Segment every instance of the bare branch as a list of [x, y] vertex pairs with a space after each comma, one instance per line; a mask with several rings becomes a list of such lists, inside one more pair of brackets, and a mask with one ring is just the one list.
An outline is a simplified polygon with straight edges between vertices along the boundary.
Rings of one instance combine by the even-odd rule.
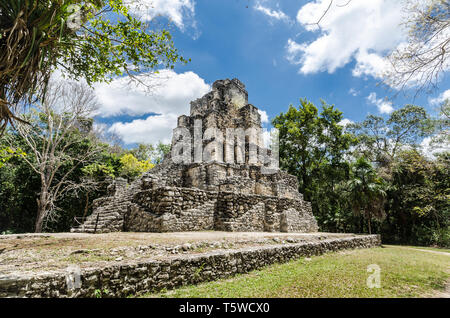
[[[91, 187], [91, 183], [79, 184], [70, 179], [71, 174], [81, 165], [90, 163], [100, 150], [96, 143], [97, 139], [92, 137], [91, 129], [85, 126], [87, 119], [91, 117], [97, 106], [95, 95], [90, 88], [83, 84], [71, 82], [63, 82], [50, 85], [47, 97], [44, 102], [35, 104], [28, 108], [28, 113], [23, 115], [33, 125], [18, 124], [16, 131], [32, 151], [35, 158], [24, 158], [25, 162], [41, 177], [41, 189], [38, 200], [38, 215], [36, 223], [36, 231], [41, 231], [46, 222], [50, 221], [57, 217], [60, 211], [56, 205], [57, 200], [72, 190], [77, 191]], [[86, 138], [90, 138], [89, 146], [81, 151], [75, 148], [81, 144], [85, 145]], [[60, 169], [69, 162], [71, 167], [64, 171]]]

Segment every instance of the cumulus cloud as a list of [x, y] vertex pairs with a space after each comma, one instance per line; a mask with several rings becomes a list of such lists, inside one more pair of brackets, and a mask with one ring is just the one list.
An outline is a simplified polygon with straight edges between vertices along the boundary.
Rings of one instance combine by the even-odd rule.
[[172, 130], [176, 127], [178, 115], [169, 113], [170, 114], [165, 114], [153, 116], [149, 116], [145, 119], [137, 119], [127, 123], [119, 122], [114, 123], [108, 130], [110, 132], [119, 135], [125, 144], [140, 143], [156, 143], [160, 141], [164, 143], [170, 143], [172, 134]]
[[306, 30], [317, 33], [317, 38], [309, 43], [299, 43], [292, 39], [288, 40], [286, 48], [288, 60], [292, 63], [300, 65], [299, 73], [307, 74], [325, 71], [332, 73], [337, 69], [355, 60], [356, 64], [353, 72], [354, 76], [370, 75], [378, 78], [387, 65], [383, 57], [387, 53], [405, 41], [406, 35], [403, 29], [399, 26], [402, 21], [402, 1], [381, 0], [361, 1], [351, 1], [345, 6], [337, 6], [342, 4], [336, 1], [332, 3], [330, 9], [320, 23], [320, 27], [315, 24], [326, 10], [330, 2], [329, 0], [317, 0], [308, 3], [299, 9], [297, 16], [297, 20]]
[[261, 3], [257, 2], [253, 8], [257, 11], [262, 13], [268, 17], [273, 20], [277, 20], [286, 22], [287, 23], [292, 23], [290, 17], [286, 15], [283, 11], [279, 10], [273, 10], [269, 8], [262, 5]]
[[177, 114], [186, 113], [189, 109], [189, 102], [192, 100], [202, 96], [210, 90], [210, 86], [201, 78], [196, 74], [192, 72], [187, 72], [178, 74], [171, 70], [163, 70], [157, 74], [149, 76], [145, 74], [138, 77], [153, 89], [148, 93], [146, 87], [142, 85], [129, 84], [129, 77], [118, 78], [109, 83], [100, 83], [95, 85], [95, 91], [101, 105], [96, 116], [103, 117], [108, 117], [122, 115], [138, 116], [151, 113], [162, 114], [172, 113]]
[[439, 95], [438, 97], [430, 99], [429, 101], [431, 105], [439, 105], [448, 99], [450, 100], [450, 88]]
[[431, 159], [434, 159], [435, 155], [444, 152], [450, 151], [450, 144], [448, 136], [448, 131], [444, 132], [435, 135], [431, 137], [427, 137], [423, 139], [420, 145], [420, 149], [425, 156]]
[[261, 122], [262, 124], [269, 123], [269, 118], [267, 112], [263, 110], [258, 109], [258, 111], [261, 117]]
[[367, 98], [367, 99], [370, 103], [376, 106], [377, 106], [378, 110], [381, 114], [389, 114], [393, 112], [395, 110], [394, 109], [391, 102], [384, 99], [377, 99], [377, 96], [375, 92], [371, 92]]
[[132, 0], [126, 0], [125, 2], [132, 12], [140, 17], [143, 21], [149, 21], [158, 16], [164, 16], [173, 22], [176, 26], [184, 31], [187, 21], [195, 26], [195, 22], [194, 18], [195, 14], [195, 4], [194, 0], [138, 0], [140, 1]]
[[100, 107], [96, 115], [103, 118], [113, 117], [122, 115], [135, 116], [141, 116], [149, 114], [146, 119], [136, 119], [130, 122], [115, 122], [108, 128], [108, 132], [118, 135], [126, 144], [137, 143], [154, 143], [159, 141], [170, 142], [172, 129], [176, 127], [177, 117], [182, 114], [188, 114], [190, 109], [190, 102], [204, 95], [210, 90], [210, 86], [194, 72], [187, 72], [178, 74], [171, 70], [163, 70], [158, 74], [150, 77], [142, 75], [141, 80], [153, 87], [151, 93], [147, 94], [145, 86], [129, 84], [129, 78], [125, 77], [119, 78], [108, 84], [101, 83], [95, 86], [95, 92], [100, 103]]
[[352, 124], [355, 122], [349, 119], [345, 118], [341, 120], [338, 124], [339, 125], [345, 127], [350, 124]]

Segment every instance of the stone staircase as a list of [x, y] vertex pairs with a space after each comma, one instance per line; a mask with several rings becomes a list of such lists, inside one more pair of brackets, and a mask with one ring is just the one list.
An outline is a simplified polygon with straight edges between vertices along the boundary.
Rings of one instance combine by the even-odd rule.
[[95, 209], [91, 215], [87, 217], [84, 223], [77, 227], [72, 228], [70, 232], [79, 233], [103, 233], [110, 232], [121, 231], [123, 227], [123, 220], [129, 204], [127, 201], [113, 197], [106, 197], [110, 200], [108, 204]]
[[130, 204], [132, 197], [138, 190], [139, 185], [135, 184], [127, 184], [125, 180], [119, 180], [122, 178], [118, 178], [114, 184], [114, 189], [111, 191], [110, 196], [97, 199], [93, 201], [94, 210], [92, 214], [87, 217], [83, 224], [73, 227], [70, 231], [74, 233], [102, 233], [122, 231], [123, 230], [124, 216]]

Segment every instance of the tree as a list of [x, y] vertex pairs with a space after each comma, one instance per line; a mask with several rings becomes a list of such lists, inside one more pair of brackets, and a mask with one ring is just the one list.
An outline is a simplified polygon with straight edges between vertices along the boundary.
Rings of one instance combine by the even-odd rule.
[[322, 229], [335, 230], [342, 225], [340, 221], [340, 215], [342, 211], [339, 204], [339, 192], [335, 190], [337, 185], [347, 177], [349, 167], [345, 157], [354, 140], [353, 136], [347, 132], [340, 123], [343, 117], [341, 112], [333, 106], [322, 101], [322, 110], [320, 114], [315, 105], [305, 99], [301, 99], [298, 109], [291, 105], [286, 113], [282, 113], [273, 119], [273, 125], [279, 130], [280, 146], [280, 167], [299, 179], [299, 191], [304, 194], [305, 199], [312, 202], [314, 213]]
[[436, 142], [441, 142], [449, 144], [450, 142], [450, 99], [447, 99], [441, 103], [440, 107], [440, 111], [439, 118], [435, 121], [437, 133], [436, 140]]
[[348, 199], [354, 213], [357, 214], [361, 214], [367, 219], [369, 234], [372, 234], [371, 219], [375, 217], [379, 219], [383, 218], [384, 214], [384, 206], [386, 193], [384, 189], [384, 185], [382, 179], [378, 177], [375, 170], [365, 158], [361, 157], [356, 162], [352, 164], [350, 172], [350, 179], [346, 183], [344, 188], [345, 188], [348, 194]]
[[17, 133], [29, 150], [27, 154], [23, 159], [40, 178], [40, 189], [37, 201], [37, 215], [35, 225], [35, 232], [42, 232], [44, 221], [57, 214], [56, 202], [70, 191], [74, 191], [88, 185], [82, 183], [76, 184], [69, 178], [75, 169], [89, 162], [102, 149], [89, 137], [91, 130], [92, 120], [88, 118], [97, 105], [95, 97], [92, 91], [84, 85], [71, 82], [50, 87], [46, 100], [41, 103], [34, 104], [28, 113], [24, 114], [23, 119], [31, 124], [25, 124], [19, 123], [16, 127]]
[[149, 26], [131, 14], [124, 0], [8, 0], [0, 2], [0, 130], [4, 130], [7, 125], [15, 120], [24, 122], [14, 114], [22, 101], [33, 102], [44, 99], [51, 73], [57, 68], [62, 70], [64, 75], [73, 80], [85, 79], [90, 84], [103, 81], [109, 81], [115, 76], [126, 74], [133, 80], [143, 83], [139, 74], [151, 71], [163, 66], [172, 68], [177, 61], [187, 62], [175, 49], [169, 32], [165, 30], [151, 30]]
[[412, 105], [407, 105], [402, 108], [393, 112], [387, 120], [379, 116], [369, 115], [363, 122], [349, 125], [348, 128], [358, 137], [358, 143], [356, 149], [357, 153], [366, 157], [382, 166], [389, 166], [397, 154], [399, 150], [405, 147], [417, 147], [423, 137], [429, 136], [433, 130], [433, 124], [426, 111], [423, 107]]
[[319, 152], [317, 147], [319, 139], [323, 133], [319, 125], [318, 116], [318, 109], [310, 102], [301, 98], [300, 104], [298, 109], [291, 105], [286, 113], [282, 113], [273, 119], [273, 126], [279, 130], [280, 146], [279, 152], [280, 160], [280, 167], [284, 169], [288, 172], [298, 177], [299, 181], [300, 190], [308, 199], [310, 195], [309, 188], [311, 182], [311, 171], [315, 162], [315, 158]]
[[144, 161], [148, 161], [154, 164], [160, 164], [164, 158], [164, 156], [168, 154], [170, 151], [171, 144], [165, 144], [160, 141], [156, 146], [151, 144], [138, 144], [137, 148], [131, 149], [129, 152], [139, 160]]
[[127, 178], [132, 180], [138, 176], [154, 167], [154, 164], [153, 164], [146, 160], [139, 160], [131, 154], [124, 154], [120, 159], [122, 166], [120, 171], [120, 175]]
[[[40, 188], [40, 180], [38, 176], [27, 163], [23, 160], [22, 156], [13, 156], [9, 156], [9, 158], [0, 169], [0, 232], [17, 233], [34, 231], [34, 225], [36, 217], [37, 206], [36, 201], [36, 196]], [[14, 142], [15, 149], [21, 148], [28, 151], [27, 147], [19, 137], [7, 130], [4, 137], [0, 139], [0, 143], [5, 148], [9, 147], [6, 142], [8, 139]]]
[[[407, 88], [416, 87], [416, 95], [422, 91], [430, 92], [435, 89], [444, 72], [450, 70], [450, 1], [446, 0], [405, 0], [403, 9], [405, 18], [402, 25], [408, 32], [407, 40], [387, 55], [386, 59], [389, 66], [384, 70], [383, 77], [383, 83], [389, 87], [394, 88], [400, 91]], [[348, 5], [354, 0], [343, 1], [342, 3], [338, 3], [333, 0], [329, 0], [328, 4], [321, 14], [317, 21], [314, 21], [308, 24], [320, 27], [321, 20], [325, 19], [329, 11], [336, 8], [331, 8], [334, 2], [337, 9]]]
[[424, 90], [429, 91], [435, 88], [442, 74], [450, 68], [450, 1], [446, 0], [430, 0], [426, 1], [410, 0], [406, 2], [405, 9], [407, 13], [407, 17], [403, 24], [409, 32], [406, 45], [401, 46], [395, 50], [388, 56], [391, 66], [384, 74], [384, 82], [392, 87], [403, 89], [413, 85], [417, 86], [417, 93]]
[[0, 168], [2, 167], [9, 161], [13, 158], [22, 156], [26, 156], [26, 153], [21, 150], [20, 148], [16, 147], [16, 149], [14, 149], [10, 147], [4, 146], [0, 146]]
[[387, 206], [388, 211], [384, 231], [386, 241], [425, 245], [435, 244], [447, 247], [450, 243], [449, 225], [450, 207], [449, 199], [450, 191], [450, 157], [448, 152], [438, 156], [433, 160], [428, 159], [415, 150], [407, 150], [399, 153], [393, 165], [392, 179], [387, 194]]

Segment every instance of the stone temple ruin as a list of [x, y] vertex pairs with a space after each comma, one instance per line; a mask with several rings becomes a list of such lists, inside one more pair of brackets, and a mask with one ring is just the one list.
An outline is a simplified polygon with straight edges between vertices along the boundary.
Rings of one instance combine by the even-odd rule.
[[[184, 115], [179, 117], [172, 141], [172, 153], [159, 164], [130, 185], [123, 179], [118, 178], [108, 188], [109, 196], [94, 200], [94, 211], [80, 227], [72, 228], [72, 232], [109, 232], [120, 231], [153, 232], [196, 231], [205, 230], [234, 231], [305, 232], [314, 232], [318, 229], [316, 221], [312, 214], [311, 204], [303, 200], [303, 196], [298, 191], [297, 178], [278, 169], [266, 174], [262, 169], [266, 164], [254, 159], [266, 150], [261, 139], [261, 117], [256, 107], [248, 103], [248, 95], [244, 85], [237, 79], [216, 80], [210, 93], [192, 102], [189, 116]], [[240, 132], [246, 132], [241, 139], [239, 134], [229, 134], [230, 129]], [[226, 136], [225, 147], [222, 137]], [[193, 140], [185, 136], [194, 136]]]

